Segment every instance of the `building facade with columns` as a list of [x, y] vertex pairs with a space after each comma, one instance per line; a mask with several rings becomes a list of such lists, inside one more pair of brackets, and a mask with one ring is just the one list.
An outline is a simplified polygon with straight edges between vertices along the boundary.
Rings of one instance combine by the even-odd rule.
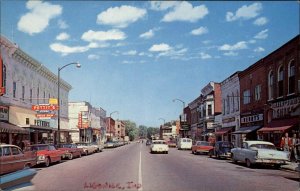
[[[57, 132], [57, 110], [50, 111], [52, 116], [51, 118], [41, 118], [42, 115], [38, 115], [37, 111], [33, 110], [33, 105], [49, 104], [49, 98], [57, 98], [58, 81], [58, 77], [41, 63], [33, 58], [18, 47], [18, 45], [8, 40], [8, 39], [1, 35], [1, 60], [2, 64], [1, 68], [2, 74], [2, 87], [3, 93], [0, 97], [0, 122], [1, 120], [0, 130], [1, 142], [10, 143], [14, 143], [26, 140], [32, 143], [38, 143], [43, 141], [52, 143], [58, 137]], [[69, 137], [68, 126], [68, 107], [67, 107], [69, 91], [72, 89], [71, 85], [61, 79], [61, 85], [60, 89], [61, 93], [61, 136], [61, 142], [67, 142]]]

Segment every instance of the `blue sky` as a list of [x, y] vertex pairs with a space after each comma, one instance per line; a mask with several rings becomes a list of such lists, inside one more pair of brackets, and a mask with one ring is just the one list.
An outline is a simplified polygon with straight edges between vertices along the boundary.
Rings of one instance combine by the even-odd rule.
[[109, 113], [118, 110], [120, 115], [114, 114], [114, 118], [129, 119], [140, 125], [158, 126], [163, 122], [158, 118], [163, 118], [167, 121], [177, 119], [182, 110], [182, 102], [171, 102], [175, 97], [184, 100], [187, 104], [200, 95], [201, 89], [211, 81], [220, 82], [236, 71], [244, 69], [281, 46], [299, 33], [299, 2], [256, 2], [252, 1], [222, 2], [195, 1], [189, 2], [135, 1], [40, 1], [1, 0], [1, 34], [18, 44], [20, 48], [39, 61], [57, 75], [57, 68], [71, 62], [78, 61], [82, 64], [82, 68], [68, 67], [61, 71], [62, 78], [72, 85], [69, 97], [70, 101], [88, 101], [94, 106], [103, 108]]

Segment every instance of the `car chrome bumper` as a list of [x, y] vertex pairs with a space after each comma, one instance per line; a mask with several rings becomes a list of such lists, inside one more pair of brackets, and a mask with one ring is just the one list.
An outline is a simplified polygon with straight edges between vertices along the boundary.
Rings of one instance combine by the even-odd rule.
[[256, 158], [255, 163], [266, 164], [286, 164], [286, 161], [285, 160], [271, 159], [257, 159]]

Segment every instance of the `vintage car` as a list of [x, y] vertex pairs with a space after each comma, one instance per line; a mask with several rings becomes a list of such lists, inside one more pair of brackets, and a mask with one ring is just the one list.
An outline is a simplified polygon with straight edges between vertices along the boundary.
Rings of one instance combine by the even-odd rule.
[[108, 141], [110, 142], [106, 142], [104, 146], [106, 148], [115, 148], [116, 146], [114, 142]]
[[171, 147], [176, 148], [177, 146], [175, 141], [171, 140], [169, 141], [167, 141], [167, 145], [171, 148]]
[[264, 164], [273, 165], [277, 168], [286, 163], [289, 159], [289, 153], [282, 151], [278, 151], [273, 143], [264, 141], [244, 141], [242, 147], [243, 148], [235, 148], [231, 149], [231, 157], [232, 161], [236, 163], [237, 162], [239, 161], [247, 164], [245, 165], [248, 167], [254, 166], [256, 164]]
[[34, 151], [22, 151], [21, 148], [15, 145], [5, 144], [0, 144], [0, 174], [4, 174], [13, 172], [36, 165], [37, 161], [37, 153]]
[[213, 148], [212, 144], [206, 141], [196, 141], [196, 142], [192, 147], [192, 153], [195, 154], [203, 153], [208, 154], [210, 150], [214, 149]]
[[222, 158], [230, 158], [231, 156], [231, 149], [234, 148], [233, 144], [231, 142], [227, 141], [217, 141], [215, 144], [213, 149], [209, 151], [208, 156], [209, 154], [209, 157], [215, 156], [216, 157], [219, 159]]
[[30, 147], [32, 151], [37, 151], [37, 164], [42, 164], [46, 167], [50, 166], [51, 163], [60, 162], [61, 162], [63, 156], [65, 152], [60, 150], [57, 150], [54, 145], [48, 144], [34, 144], [36, 145], [31, 145]]
[[179, 140], [178, 138], [177, 146], [178, 150], [182, 150], [185, 149], [190, 150], [192, 147], [192, 139], [188, 138], [180, 138]]
[[96, 150], [94, 151], [97, 152], [102, 152], [104, 147], [103, 145], [99, 143], [94, 142], [90, 144], [93, 146], [94, 146]]
[[89, 154], [95, 153], [96, 149], [97, 148], [91, 145], [93, 144], [89, 143], [85, 143], [81, 142], [82, 143], [76, 143], [76, 144], [78, 148], [82, 148], [84, 152], [85, 155], [87, 156]]
[[84, 152], [82, 148], [78, 148], [76, 144], [60, 144], [56, 146], [57, 149], [63, 151], [64, 151], [64, 153], [62, 157], [64, 159], [68, 158], [67, 159], [71, 160], [75, 157], [79, 157], [80, 158]]
[[148, 146], [152, 144], [152, 140], [148, 139], [146, 142], [146, 146]]
[[150, 152], [153, 153], [163, 153], [168, 154], [169, 148], [169, 146], [167, 145], [165, 140], [153, 140], [151, 145], [150, 146]]

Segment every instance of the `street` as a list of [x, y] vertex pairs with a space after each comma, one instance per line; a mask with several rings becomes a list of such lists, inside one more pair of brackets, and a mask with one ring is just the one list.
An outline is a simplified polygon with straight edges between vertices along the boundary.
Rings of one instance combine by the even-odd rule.
[[41, 167], [37, 167], [38, 172], [32, 181], [33, 185], [19, 189], [22, 190], [53, 190], [57, 191], [62, 190], [140, 190], [148, 191], [189, 190], [212, 190], [216, 191], [221, 190], [236, 190], [249, 191], [260, 190], [269, 191], [284, 190], [295, 191], [299, 189], [299, 182], [296, 181], [300, 174], [295, 172], [282, 170], [277, 170], [270, 168], [260, 168], [250, 169], [241, 164], [234, 164], [227, 160], [219, 160], [208, 157], [204, 155], [194, 155], [189, 151], [183, 151], [171, 148], [168, 154], [150, 154], [149, 149], [145, 144], [137, 143], [132, 143], [122, 147], [111, 149], [106, 149], [102, 153], [98, 153], [70, 161], [65, 161], [59, 164], [55, 164], [47, 168]]

